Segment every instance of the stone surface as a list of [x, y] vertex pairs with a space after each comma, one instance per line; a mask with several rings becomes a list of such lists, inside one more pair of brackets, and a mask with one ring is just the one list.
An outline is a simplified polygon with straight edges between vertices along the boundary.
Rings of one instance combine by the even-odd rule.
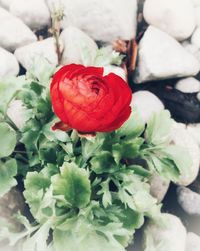
[[200, 27], [198, 27], [193, 34], [191, 40], [192, 44], [194, 44], [199, 50], [200, 48]]
[[194, 8], [195, 14], [195, 18], [197, 27], [199, 27], [200, 25], [200, 2], [199, 0], [199, 5]]
[[24, 24], [21, 20], [15, 17], [8, 12], [4, 9], [0, 7], [0, 46], [10, 51], [14, 51], [17, 48], [25, 45], [28, 44], [37, 40], [37, 38], [34, 34], [29, 28], [29, 27]]
[[45, 58], [49, 62], [54, 65], [56, 65], [58, 64], [58, 60], [56, 51], [54, 38], [47, 38], [47, 39], [33, 43], [17, 49], [14, 54], [23, 67], [28, 70], [29, 69], [31, 68], [33, 64], [35, 59], [41, 56]]
[[12, 14], [18, 17], [27, 25], [32, 29], [40, 29], [46, 26], [49, 26], [51, 22], [50, 17], [50, 12], [45, 0], [18, 0], [16, 1], [12, 1], [12, 2], [9, 9]]
[[187, 41], [187, 42], [182, 43], [183, 47], [189, 52], [200, 62], [200, 49], [195, 45]]
[[196, 75], [200, 69], [200, 65], [199, 61], [180, 44], [173, 38], [166, 33], [152, 26], [150, 26], [145, 33], [139, 44], [139, 56], [137, 70], [135, 78], [135, 82], [139, 83], [154, 80], [166, 79], [171, 78], [192, 76]]
[[175, 88], [180, 91], [186, 93], [192, 93], [199, 92], [200, 90], [200, 82], [196, 79], [192, 77], [188, 77], [190, 78], [187, 78], [180, 80], [176, 83]]
[[172, 144], [186, 148], [189, 152], [190, 155], [193, 162], [190, 168], [190, 170], [185, 170], [185, 172], [182, 172], [181, 176], [180, 176], [178, 184], [180, 185], [187, 186], [191, 184], [196, 178], [198, 174], [199, 171], [200, 161], [199, 147], [195, 140], [193, 139], [187, 130], [185, 125], [183, 124], [174, 122], [171, 133], [171, 144]]
[[12, 2], [16, 1], [14, 0], [0, 0], [0, 6], [6, 9], [9, 9]]
[[120, 67], [115, 66], [111, 65], [107, 66], [105, 66], [104, 69], [104, 75], [108, 75], [109, 73], [113, 73], [119, 76], [126, 81], [127, 81], [126, 78], [126, 74], [124, 70], [125, 69], [123, 69]]
[[181, 221], [179, 218], [173, 215], [169, 214], [163, 214], [163, 217], [164, 223], [160, 222], [156, 224], [156, 223], [151, 222], [147, 224], [144, 230], [144, 244], [145, 248], [144, 251], [150, 251], [148, 250], [157, 251], [185, 251], [186, 243], [186, 230]]
[[187, 126], [187, 130], [188, 132], [191, 136], [196, 141], [200, 148], [200, 124], [190, 124], [188, 125]]
[[11, 119], [18, 129], [22, 129], [25, 125], [27, 119], [26, 118], [26, 109], [23, 105], [22, 101], [20, 100], [13, 100], [9, 105], [7, 112], [8, 117]]
[[78, 64], [91, 65], [96, 55], [96, 52], [98, 48], [96, 43], [86, 34], [80, 30], [74, 27], [67, 27], [61, 34], [60, 39], [62, 40], [64, 49], [62, 57], [62, 64], [69, 64], [74, 63]]
[[14, 55], [11, 53], [0, 47], [0, 79], [1, 77], [16, 76], [19, 72], [19, 65]]
[[183, 210], [189, 214], [194, 215], [200, 215], [200, 194], [194, 192], [188, 188], [184, 187], [178, 187], [177, 190], [177, 198], [180, 205], [183, 209]]
[[200, 6], [200, 0], [191, 0], [193, 4], [193, 6], [196, 6], [194, 7], [199, 6]]
[[186, 251], [196, 251], [200, 250], [200, 236], [196, 235], [195, 233], [189, 232], [187, 235], [186, 247]]
[[159, 203], [163, 200], [169, 188], [170, 182], [169, 180], [165, 180], [159, 175], [155, 173], [152, 177], [150, 183], [150, 191], [151, 195], [157, 199]]
[[163, 110], [164, 110], [164, 106], [160, 99], [152, 93], [148, 91], [139, 91], [133, 94], [132, 104], [131, 105], [132, 107], [137, 109], [144, 122], [147, 122], [154, 112], [160, 113], [159, 112]]
[[191, 0], [146, 0], [144, 4], [144, 17], [146, 22], [159, 28], [175, 38], [180, 41], [181, 41], [190, 37], [195, 27], [195, 20], [194, 9]]
[[[65, 28], [71, 25], [81, 29], [94, 39], [99, 40], [110, 42], [119, 38], [126, 40], [128, 40], [134, 37], [136, 32], [136, 22], [137, 4], [137, 0], [115, 0], [114, 3], [110, 1], [106, 0], [83, 0], [62, 0], [65, 10], [65, 18], [62, 25]], [[49, 7], [52, 8], [53, 2], [57, 7], [60, 0], [48, 0]]]

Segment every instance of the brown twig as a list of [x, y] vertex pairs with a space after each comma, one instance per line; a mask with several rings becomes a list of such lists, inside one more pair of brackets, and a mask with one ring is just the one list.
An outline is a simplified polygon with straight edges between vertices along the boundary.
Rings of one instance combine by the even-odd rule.
[[59, 38], [61, 30], [61, 21], [63, 20], [64, 14], [64, 10], [61, 6], [59, 9], [54, 8], [54, 9], [51, 14], [52, 23], [52, 27], [51, 27], [50, 31], [52, 34], [55, 40], [56, 50], [57, 55], [58, 59], [58, 63], [59, 65], [61, 64], [62, 54], [62, 49], [61, 47]]

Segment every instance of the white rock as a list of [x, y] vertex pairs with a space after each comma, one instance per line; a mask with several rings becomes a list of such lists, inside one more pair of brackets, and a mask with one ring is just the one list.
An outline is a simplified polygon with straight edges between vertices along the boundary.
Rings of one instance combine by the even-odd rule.
[[195, 140], [193, 139], [187, 130], [185, 125], [183, 124], [174, 122], [172, 127], [171, 134], [171, 144], [172, 144], [183, 147], [188, 150], [189, 153], [193, 162], [191, 168], [190, 166], [190, 170], [186, 170], [182, 172], [181, 176], [179, 178], [178, 184], [180, 185], [187, 186], [191, 184], [196, 178], [198, 174], [199, 171], [200, 161], [199, 147]]
[[187, 125], [187, 130], [188, 132], [193, 138], [199, 146], [200, 148], [200, 124], [191, 124]]
[[195, 7], [200, 5], [200, 0], [192, 0], [192, 2]]
[[163, 217], [165, 224], [160, 223], [160, 227], [158, 224], [151, 222], [153, 223], [148, 223], [144, 231], [144, 241], [145, 251], [185, 251], [186, 243], [186, 230], [181, 221], [179, 218], [173, 215], [169, 214], [163, 214]]
[[182, 44], [183, 47], [189, 52], [193, 54], [197, 53], [199, 49], [198, 48], [197, 46], [193, 44], [188, 41], [184, 41]]
[[9, 10], [10, 6], [12, 2], [17, 1], [15, 0], [0, 0], [0, 6], [4, 8]]
[[[64, 29], [68, 26], [75, 26], [79, 28], [85, 32], [95, 40], [100, 40], [110, 42], [119, 38], [126, 40], [128, 40], [135, 37], [136, 31], [137, 0], [115, 0], [114, 3], [110, 1], [106, 0], [67, 0], [61, 0], [65, 8], [65, 18], [63, 24]], [[47, 0], [48, 4], [52, 10], [52, 4], [59, 5], [60, 0]]]
[[177, 190], [177, 195], [178, 201], [181, 206], [186, 213], [193, 215], [200, 215], [200, 194], [194, 192], [188, 188], [184, 187], [178, 187]]
[[47, 39], [33, 43], [17, 49], [14, 54], [23, 67], [28, 70], [29, 69], [32, 67], [35, 59], [41, 56], [45, 58], [50, 63], [53, 65], [57, 65], [58, 64], [58, 60], [56, 51], [54, 38], [47, 38]]
[[0, 47], [0, 78], [11, 76], [16, 76], [19, 72], [19, 65], [14, 55], [11, 53]]
[[133, 94], [132, 103], [131, 105], [132, 107], [137, 109], [140, 115], [144, 122], [147, 122], [154, 112], [158, 113], [163, 110], [164, 110], [164, 106], [160, 99], [152, 93], [148, 91], [139, 91]]
[[145, 33], [139, 44], [139, 49], [138, 56], [139, 54], [139, 59], [135, 81], [136, 83], [147, 82], [145, 81], [165, 79], [169, 78], [180, 77], [194, 76], [199, 72], [200, 68], [200, 64], [196, 58], [190, 53], [180, 44], [173, 38], [166, 33], [152, 26], [150, 26]]
[[27, 119], [26, 118], [26, 109], [23, 105], [22, 101], [20, 100], [13, 100], [9, 105], [7, 112], [8, 117], [9, 117], [18, 128], [18, 129], [22, 129], [25, 125]]
[[67, 27], [61, 34], [60, 39], [61, 39], [63, 43], [64, 49], [62, 57], [62, 64], [69, 64], [73, 63], [80, 64], [89, 65], [93, 62], [96, 55], [96, 52], [98, 48], [96, 43], [90, 37], [80, 30], [74, 27]]
[[126, 81], [127, 81], [126, 73], [124, 69], [123, 68], [111, 65], [107, 66], [105, 66], [104, 69], [104, 76], [110, 74], [108, 73], [113, 73], [119, 76]]
[[187, 42], [182, 43], [182, 45], [186, 50], [192, 54], [193, 54], [193, 55], [200, 63], [200, 52], [199, 48], [195, 45], [191, 43], [190, 44], [187, 40]]
[[33, 32], [19, 19], [13, 16], [3, 8], [0, 8], [0, 46], [10, 51], [14, 51], [17, 48], [25, 45], [35, 41], [37, 40], [37, 38]]
[[152, 177], [150, 181], [150, 191], [151, 195], [157, 199], [159, 203], [163, 200], [169, 188], [170, 182], [171, 181], [167, 180], [164, 179], [159, 175], [155, 173]]
[[199, 6], [197, 6], [194, 8], [195, 14], [196, 26], [199, 27], [200, 25], [200, 0], [199, 2]]
[[184, 93], [192, 93], [199, 92], [200, 90], [200, 82], [196, 79], [192, 77], [189, 77], [178, 81], [175, 86], [176, 89]]
[[191, 40], [192, 44], [193, 44], [197, 47], [198, 47], [199, 50], [200, 46], [200, 27], [198, 27], [193, 34]]
[[190, 0], [146, 0], [144, 6], [144, 17], [146, 22], [159, 28], [175, 38], [180, 41], [181, 41], [190, 37], [195, 27], [195, 18], [193, 6]]
[[197, 235], [191, 232], [189, 232], [187, 236], [186, 247], [186, 251], [196, 251], [200, 250], [200, 236]]
[[50, 12], [45, 0], [17, 0], [11, 2], [10, 9], [9, 9], [11, 13], [17, 17], [18, 17], [27, 25], [32, 29], [40, 29], [46, 26], [49, 26], [51, 21], [50, 16]]

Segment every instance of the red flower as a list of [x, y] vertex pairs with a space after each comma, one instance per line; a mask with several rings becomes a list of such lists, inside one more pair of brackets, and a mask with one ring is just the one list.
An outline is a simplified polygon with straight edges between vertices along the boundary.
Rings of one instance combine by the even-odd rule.
[[123, 79], [112, 73], [106, 76], [103, 76], [103, 68], [91, 67], [85, 67], [81, 65], [72, 64], [62, 67], [54, 76], [51, 85], [50, 91], [54, 112], [66, 126], [59, 126], [53, 129], [65, 128], [68, 126], [81, 132], [108, 132], [117, 129], [129, 118], [131, 111], [130, 103], [132, 96], [131, 90]]

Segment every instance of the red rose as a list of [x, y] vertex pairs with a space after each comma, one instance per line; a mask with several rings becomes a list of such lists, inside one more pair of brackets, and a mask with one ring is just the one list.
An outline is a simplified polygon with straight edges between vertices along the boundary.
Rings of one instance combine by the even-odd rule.
[[62, 125], [62, 130], [68, 126], [81, 132], [108, 132], [117, 129], [129, 118], [131, 111], [130, 103], [132, 96], [131, 90], [123, 79], [112, 73], [106, 76], [103, 76], [103, 68], [91, 67], [85, 67], [81, 65], [72, 64], [62, 67], [54, 76], [51, 85], [50, 92], [54, 111], [63, 123], [67, 125], [66, 127]]

